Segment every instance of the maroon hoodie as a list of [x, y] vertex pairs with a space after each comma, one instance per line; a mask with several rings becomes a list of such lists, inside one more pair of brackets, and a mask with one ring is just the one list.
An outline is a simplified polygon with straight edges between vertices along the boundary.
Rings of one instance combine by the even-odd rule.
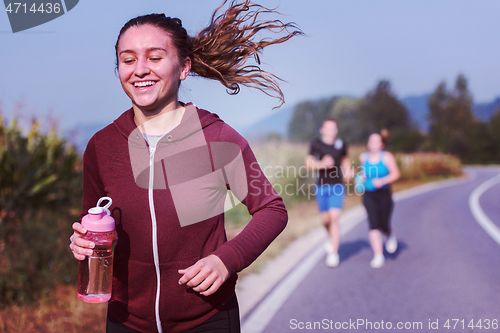
[[[83, 215], [104, 195], [113, 198], [111, 213], [115, 220], [118, 239], [114, 252], [112, 297], [109, 303], [109, 312], [115, 319], [136, 330], [143, 332], [181, 332], [199, 325], [222, 309], [233, 296], [238, 272], [253, 262], [286, 226], [287, 213], [282, 201], [262, 172], [246, 140], [214, 114], [188, 103], [181, 123], [158, 142], [155, 150], [151, 151], [134, 122], [133, 109], [129, 109], [111, 124], [94, 135], [87, 146], [84, 156]], [[177, 284], [181, 276], [177, 270], [186, 268], [210, 254], [218, 256], [228, 269], [230, 277], [213, 295], [203, 296], [184, 285]], [[232, 240], [227, 241], [224, 226], [224, 212], [238, 199], [244, 203], [253, 217], [242, 232]], [[224, 194], [228, 188], [233, 194]]]

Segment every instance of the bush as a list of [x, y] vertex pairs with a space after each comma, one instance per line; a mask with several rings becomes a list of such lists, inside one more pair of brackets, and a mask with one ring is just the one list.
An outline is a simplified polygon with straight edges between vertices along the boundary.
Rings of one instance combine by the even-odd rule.
[[401, 180], [423, 179], [429, 177], [444, 176], [442, 177], [458, 176], [462, 174], [462, 166], [459, 158], [455, 156], [441, 153], [423, 152], [419, 152], [411, 154], [396, 154], [395, 157], [401, 172]]
[[[394, 154], [397, 163], [400, 170], [401, 176], [400, 180], [418, 180], [430, 177], [445, 177], [460, 176], [462, 173], [462, 165], [459, 158], [449, 154], [429, 152], [416, 152], [411, 154], [399, 153]], [[349, 154], [355, 170], [359, 172], [359, 155], [366, 151], [366, 147], [362, 146], [351, 146], [349, 149]]]
[[27, 134], [23, 133], [15, 118], [8, 127], [0, 115], [0, 308], [13, 303], [28, 303], [35, 300], [58, 280], [70, 280], [76, 278], [76, 263], [68, 249], [71, 222], [77, 219], [81, 202], [82, 167], [81, 158], [74, 148], [58, 136], [54, 129], [47, 134], [40, 133], [38, 122], [33, 121]]

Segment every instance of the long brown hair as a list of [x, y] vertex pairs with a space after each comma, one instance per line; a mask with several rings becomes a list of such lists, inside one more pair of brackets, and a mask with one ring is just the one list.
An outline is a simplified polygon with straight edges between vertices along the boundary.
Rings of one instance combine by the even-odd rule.
[[[260, 68], [260, 59], [259, 55], [266, 46], [282, 43], [297, 35], [304, 34], [294, 23], [284, 23], [279, 20], [259, 20], [260, 14], [273, 13], [280, 14], [274, 9], [270, 9], [258, 4], [252, 4], [250, 0], [239, 3], [232, 1], [229, 8], [223, 13], [222, 9], [228, 1], [225, 0], [213, 13], [209, 26], [192, 38], [188, 35], [180, 19], [168, 17], [163, 14], [153, 14], [136, 17], [127, 22], [122, 28], [116, 42], [115, 48], [117, 52], [119, 39], [123, 33], [131, 27], [149, 24], [160, 28], [169, 33], [177, 50], [181, 64], [187, 56], [192, 59], [191, 73], [203, 77], [221, 82], [227, 89], [229, 94], [238, 94], [241, 85], [258, 89], [270, 96], [280, 99], [280, 107], [284, 102], [284, 96], [277, 82], [281, 80], [274, 74]], [[262, 29], [282, 36], [275, 38], [257, 38], [256, 36]], [[256, 64], [247, 64], [248, 58], [253, 58]]]

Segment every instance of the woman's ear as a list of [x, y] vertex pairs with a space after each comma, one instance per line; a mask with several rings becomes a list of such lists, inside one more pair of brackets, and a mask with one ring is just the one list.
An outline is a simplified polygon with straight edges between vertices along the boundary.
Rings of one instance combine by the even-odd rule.
[[185, 80], [189, 74], [191, 69], [191, 59], [190, 57], [186, 57], [183, 64], [182, 63], [181, 69], [180, 80]]

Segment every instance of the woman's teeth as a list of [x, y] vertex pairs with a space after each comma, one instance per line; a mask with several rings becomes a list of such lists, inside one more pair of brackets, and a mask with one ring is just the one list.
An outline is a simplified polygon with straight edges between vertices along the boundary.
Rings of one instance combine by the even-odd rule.
[[157, 82], [153, 81], [147, 81], [143, 82], [135, 82], [134, 85], [136, 87], [144, 87], [153, 85]]

